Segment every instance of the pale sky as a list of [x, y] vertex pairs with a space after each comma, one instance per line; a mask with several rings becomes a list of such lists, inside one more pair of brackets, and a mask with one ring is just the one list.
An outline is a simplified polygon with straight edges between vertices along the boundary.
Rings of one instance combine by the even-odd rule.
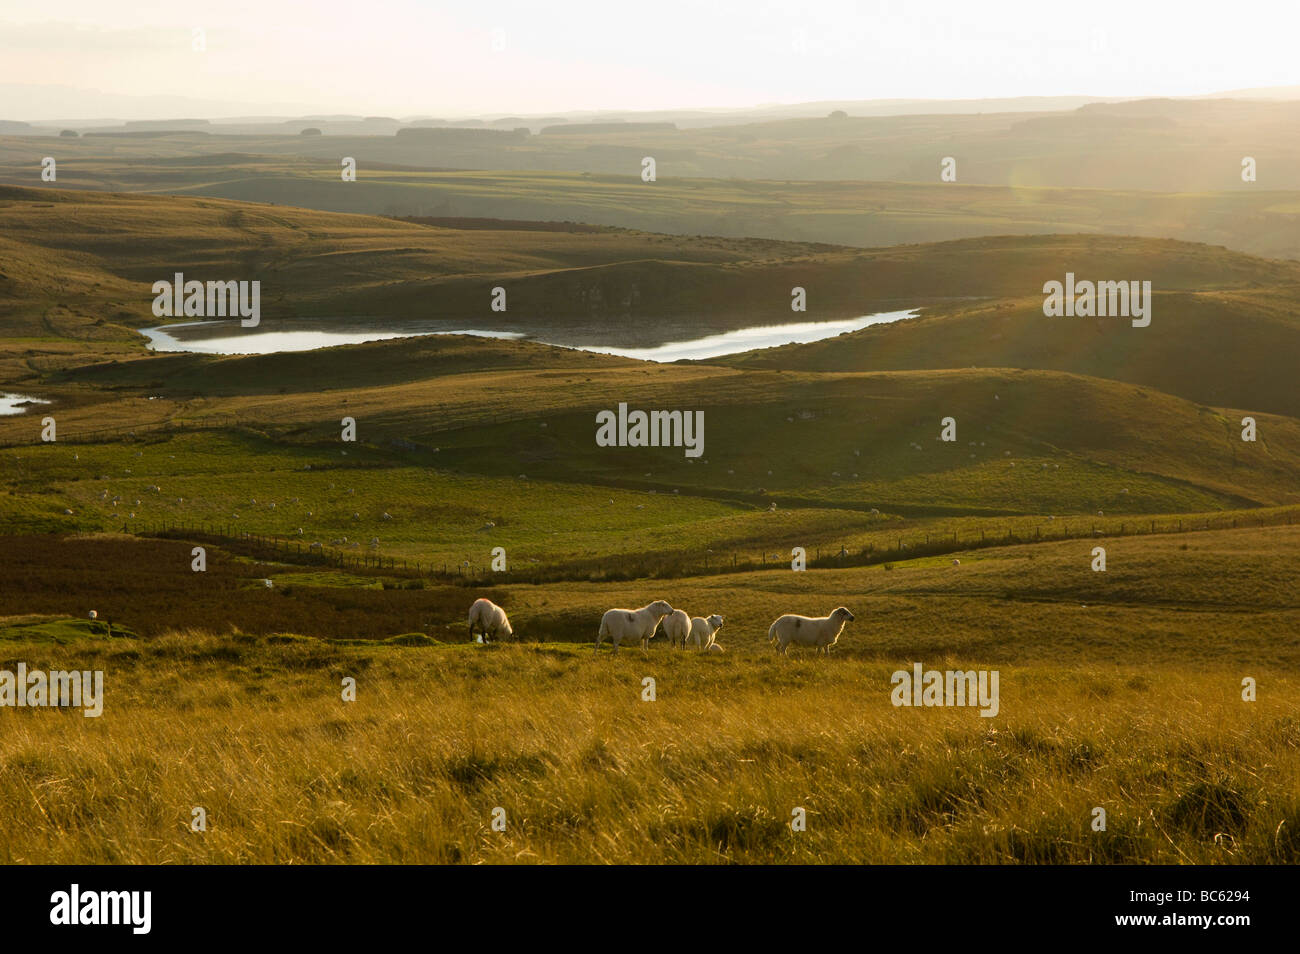
[[[0, 0], [0, 95], [0, 119], [39, 118], [9, 84], [67, 86], [129, 96], [171, 95], [267, 108], [291, 103], [312, 111], [394, 116], [727, 107], [826, 100], [897, 98], [971, 98], [1031, 95], [1174, 96], [1300, 83], [1300, 0], [1229, 3], [1193, 0], [1093, 0], [1086, 3], [1007, 0], [741, 0], [479, 0], [451, 3], [428, 0], [223, 0], [62, 0], [49, 4]], [[193, 50], [193, 29], [205, 33], [206, 51]]]

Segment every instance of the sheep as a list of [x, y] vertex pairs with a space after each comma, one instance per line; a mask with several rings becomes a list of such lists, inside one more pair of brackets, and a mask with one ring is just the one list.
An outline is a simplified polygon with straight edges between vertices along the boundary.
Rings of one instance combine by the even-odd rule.
[[469, 612], [469, 635], [473, 642], [476, 628], [482, 632], [484, 642], [497, 639], [498, 635], [513, 637], [513, 629], [504, 610], [499, 606], [485, 598], [479, 598], [471, 606]]
[[622, 640], [628, 638], [639, 638], [643, 651], [648, 650], [649, 643], [662, 619], [674, 611], [671, 605], [663, 600], [657, 600], [637, 610], [619, 609], [608, 610], [602, 618], [595, 646], [597, 651], [605, 638], [609, 637], [613, 644], [613, 652], [616, 653]]
[[712, 641], [708, 646], [706, 651], [710, 653], [722, 653], [726, 650], [718, 643]]
[[827, 617], [811, 618], [793, 614], [787, 614], [775, 620], [769, 629], [769, 642], [775, 642], [780, 653], [788, 655], [787, 648], [791, 642], [801, 645], [816, 647], [821, 654], [828, 655], [830, 647], [836, 644], [846, 621], [854, 621], [854, 616], [847, 608], [840, 606]]
[[671, 647], [675, 647], [680, 643], [684, 649], [691, 630], [691, 618], [686, 612], [680, 609], [675, 609], [672, 613], [665, 617], [662, 624], [664, 633], [668, 638]]
[[689, 638], [693, 641], [697, 649], [710, 650], [715, 644], [715, 633], [722, 627], [724, 620], [722, 616], [715, 614], [707, 618], [696, 617], [692, 619]]

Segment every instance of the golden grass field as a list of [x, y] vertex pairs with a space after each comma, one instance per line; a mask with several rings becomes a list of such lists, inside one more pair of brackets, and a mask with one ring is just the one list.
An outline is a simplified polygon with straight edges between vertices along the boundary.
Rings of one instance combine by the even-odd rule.
[[[107, 692], [103, 717], [86, 719], [76, 710], [7, 709], [11, 727], [0, 739], [0, 859], [7, 862], [170, 863], [488, 862], [1295, 863], [1300, 856], [1300, 723], [1295, 708], [1300, 622], [1290, 571], [1268, 569], [1300, 552], [1300, 528], [1198, 532], [1113, 542], [1107, 574], [1088, 570], [1088, 540], [1000, 548], [965, 557], [959, 568], [937, 559], [837, 571], [769, 571], [708, 578], [494, 587], [493, 597], [510, 609], [521, 641], [485, 646], [469, 644], [458, 618], [385, 642], [249, 634], [200, 626], [148, 638], [102, 635], [102, 624], [13, 616], [0, 624], [0, 667], [104, 669]], [[638, 605], [660, 595], [700, 613], [723, 612], [722, 655], [668, 649], [659, 637], [648, 650], [592, 651], [595, 622], [606, 605]], [[890, 704], [890, 674], [917, 662], [929, 669], [996, 669], [1000, 674], [999, 713], [987, 719], [975, 708], [905, 708]], [[766, 642], [766, 623], [786, 609], [820, 615], [842, 601], [858, 614], [829, 658], [793, 648], [782, 658]], [[292, 580], [291, 569], [264, 565], [248, 572], [275, 572], [280, 587]], [[207, 812], [209, 831], [189, 830], [195, 806]], [[344, 677], [356, 678], [356, 702], [342, 699]], [[1258, 701], [1242, 700], [1247, 676], [1258, 682]], [[789, 828], [796, 807], [806, 810], [807, 830]], [[428, 593], [452, 615], [455, 594]], [[1096, 807], [1106, 809], [1106, 831], [1091, 829]], [[655, 701], [642, 701], [644, 678], [655, 679]], [[564, 623], [537, 642], [542, 620]], [[496, 808], [505, 810], [505, 831], [491, 827]]]
[[[894, 708], [889, 702], [891, 664], [857, 659], [625, 651], [616, 658], [569, 646], [331, 648], [316, 642], [183, 633], [158, 640], [34, 650], [30, 664], [107, 667], [109, 702], [100, 720], [70, 712], [16, 710], [0, 743], [0, 859], [7, 863], [643, 863], [812, 862], [825, 863], [1296, 863], [1300, 858], [1300, 725], [1293, 702], [1300, 685], [1294, 674], [1261, 677], [1259, 702], [1241, 701], [1242, 668], [1086, 665], [1001, 667], [1001, 714], [986, 720], [975, 710]], [[945, 668], [981, 667], [986, 660], [943, 657], [927, 663]], [[195, 806], [207, 811], [208, 831], [190, 831]], [[341, 701], [342, 679], [357, 679], [357, 701]], [[807, 811], [807, 831], [790, 829], [795, 807]], [[641, 700], [645, 676], [656, 679], [656, 701]], [[1106, 809], [1106, 831], [1091, 830], [1095, 807]], [[505, 831], [491, 827], [496, 808], [504, 809]]]

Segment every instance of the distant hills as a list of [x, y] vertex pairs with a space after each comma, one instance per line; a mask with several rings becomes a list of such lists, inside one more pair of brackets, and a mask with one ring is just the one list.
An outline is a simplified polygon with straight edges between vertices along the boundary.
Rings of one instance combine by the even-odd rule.
[[[391, 117], [334, 117], [222, 122], [191, 119], [90, 125], [30, 123], [0, 131], [0, 171], [10, 182], [32, 158], [49, 154], [42, 140], [70, 127], [84, 136], [59, 147], [68, 158], [109, 160], [111, 171], [129, 175], [124, 162], [223, 153], [291, 157], [336, 166], [341, 156], [354, 156], [362, 167], [547, 172], [638, 177], [643, 156], [656, 157], [659, 183], [687, 179], [939, 183], [941, 159], [954, 159], [956, 184], [1147, 191], [1169, 193], [1300, 191], [1300, 100], [1149, 99], [1117, 102], [1090, 102], [1053, 109], [1046, 103], [1001, 103], [998, 110], [951, 111], [951, 103], [932, 104], [935, 112], [877, 115], [868, 110], [831, 116], [833, 104], [819, 104], [816, 112], [794, 116], [760, 111], [734, 114], [727, 123], [670, 113], [621, 116], [511, 117], [437, 122], [423, 118], [410, 123]], [[128, 153], [103, 145], [108, 134], [162, 132]], [[484, 136], [458, 138], [438, 130], [480, 130]], [[1254, 159], [1255, 179], [1243, 180], [1243, 160]], [[322, 130], [319, 138], [298, 135], [308, 126]], [[407, 207], [403, 214], [426, 214], [426, 209]]]

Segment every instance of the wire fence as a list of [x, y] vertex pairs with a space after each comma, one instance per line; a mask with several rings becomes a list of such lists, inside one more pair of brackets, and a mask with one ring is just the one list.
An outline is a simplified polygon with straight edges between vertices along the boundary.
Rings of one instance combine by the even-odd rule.
[[[792, 568], [795, 557], [791, 551], [757, 553], [743, 548], [611, 555], [544, 561], [517, 553], [504, 570], [493, 571], [491, 561], [439, 559], [423, 560], [387, 555], [356, 543], [343, 547], [289, 537], [238, 530], [227, 524], [136, 521], [122, 525], [122, 533], [205, 542], [243, 555], [308, 566], [330, 567], [368, 573], [452, 584], [539, 583], [570, 581], [610, 581], [656, 578], [666, 579]], [[881, 545], [871, 542], [851, 549], [848, 545], [807, 547], [803, 556], [807, 569], [838, 569], [892, 563], [1013, 545], [1085, 539], [1089, 540], [1294, 525], [1300, 514], [1300, 506], [1227, 514], [1126, 519], [1109, 523], [1084, 520], [1061, 520], [1044, 529], [965, 528], [943, 533], [918, 529], [888, 534], [894, 542]]]

